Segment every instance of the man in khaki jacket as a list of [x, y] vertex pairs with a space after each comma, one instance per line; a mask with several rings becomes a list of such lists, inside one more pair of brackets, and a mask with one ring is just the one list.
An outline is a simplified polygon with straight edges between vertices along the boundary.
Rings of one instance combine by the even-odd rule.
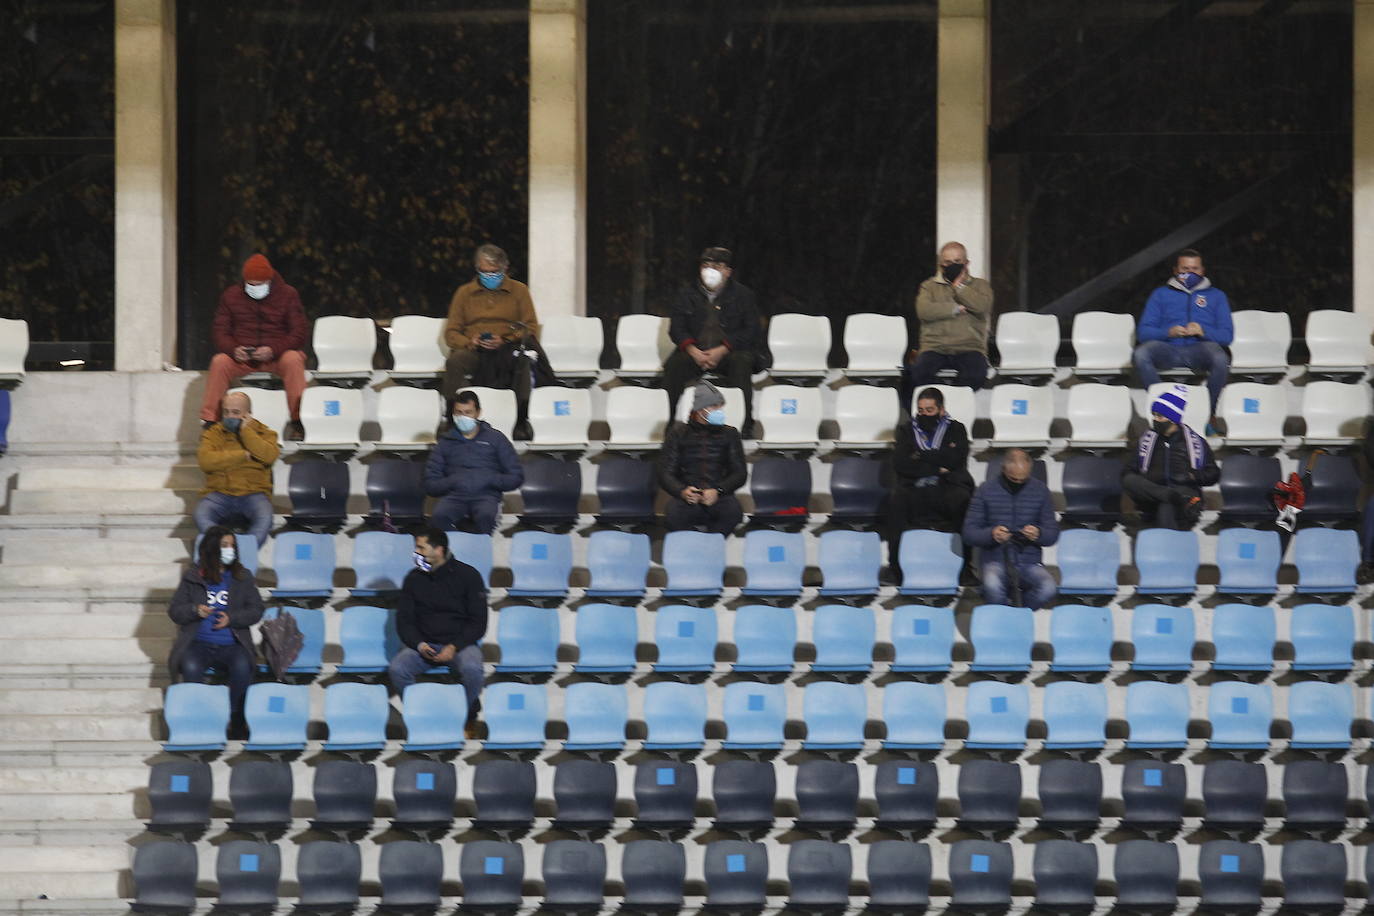
[[247, 519], [249, 532], [260, 549], [272, 528], [272, 468], [280, 453], [277, 433], [252, 416], [250, 398], [242, 392], [230, 392], [221, 400], [220, 419], [203, 430], [198, 450], [198, 464], [208, 480], [194, 514], [198, 530], [203, 533], [212, 526], [226, 524], [236, 518]]
[[[447, 362], [441, 390], [446, 399], [451, 400], [459, 390], [474, 384], [513, 388], [521, 403], [527, 401], [531, 385], [527, 365], [523, 359], [515, 360], [515, 352], [527, 338], [536, 346], [540, 329], [528, 286], [507, 276], [509, 258], [501, 248], [485, 243], [476, 250], [474, 261], [477, 277], [457, 289], [450, 303], [445, 339], [452, 352]], [[509, 385], [499, 383], [507, 377], [512, 381]]]
[[938, 372], [949, 368], [958, 373], [953, 384], [978, 390], [985, 384], [988, 370], [987, 340], [993, 305], [993, 292], [987, 280], [971, 276], [967, 251], [960, 242], [949, 242], [940, 249], [936, 274], [922, 283], [916, 299], [915, 308], [920, 325], [919, 351], [913, 351], [913, 359], [906, 364], [906, 387], [908, 392], [939, 382]]

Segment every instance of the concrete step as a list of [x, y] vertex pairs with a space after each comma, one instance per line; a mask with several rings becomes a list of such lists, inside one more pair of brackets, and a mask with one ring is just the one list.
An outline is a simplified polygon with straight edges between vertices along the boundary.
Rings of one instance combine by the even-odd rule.
[[21, 470], [18, 476], [17, 489], [21, 491], [38, 490], [97, 490], [103, 492], [123, 490], [197, 489], [204, 485], [204, 475], [196, 464], [177, 464], [169, 466], [130, 467], [126, 466], [102, 467], [72, 467], [68, 466], [29, 468]]
[[73, 899], [121, 897], [125, 892], [124, 881], [132, 862], [132, 847], [125, 845], [34, 845], [6, 848], [0, 858], [0, 898], [40, 897]]
[[130, 714], [89, 716], [31, 715], [0, 716], [0, 731], [8, 742], [25, 743], [29, 742], [154, 741], [161, 740], [161, 717], [148, 712]]
[[71, 638], [11, 639], [0, 645], [0, 665], [55, 666], [93, 666], [98, 668], [166, 662], [173, 640], [170, 630], [165, 636], [130, 638], [110, 638], [106, 639], [77, 636]]
[[91, 493], [78, 490], [17, 490], [10, 496], [10, 515], [73, 514], [98, 512], [103, 516], [123, 514], [164, 515], [188, 514], [193, 510], [200, 491], [189, 489], [169, 490], [148, 489], [144, 490], [112, 490], [103, 492], [95, 499]]
[[[162, 690], [152, 687], [107, 686], [96, 688], [64, 687], [53, 689], [18, 687], [0, 688], [0, 709], [24, 714], [99, 715], [128, 713], [132, 711], [156, 711], [161, 708]], [[0, 758], [0, 765], [15, 762]]]
[[181, 577], [182, 564], [168, 561], [160, 564], [75, 564], [67, 562], [60, 565], [0, 565], [0, 590], [11, 588], [98, 588], [109, 589], [113, 587], [174, 590]]
[[[178, 562], [189, 558], [192, 541], [175, 537], [122, 537], [92, 540], [81, 539], [79, 549], [82, 564], [155, 565]], [[5, 566], [53, 564], [57, 558], [68, 556], [74, 545], [71, 538], [41, 537], [27, 537], [14, 540], [4, 545], [0, 560]]]

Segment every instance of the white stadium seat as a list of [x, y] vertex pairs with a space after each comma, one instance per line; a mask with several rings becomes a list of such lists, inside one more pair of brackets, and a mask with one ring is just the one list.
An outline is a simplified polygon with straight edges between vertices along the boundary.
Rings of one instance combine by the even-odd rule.
[[378, 447], [396, 450], [423, 450], [435, 441], [435, 431], [442, 418], [443, 400], [435, 390], [400, 386], [382, 388], [378, 393], [378, 420], [381, 432]]
[[1077, 313], [1074, 319], [1071, 334], [1075, 357], [1074, 372], [1080, 375], [1115, 375], [1124, 373], [1130, 366], [1134, 341], [1135, 323], [1131, 315], [1092, 311]]
[[429, 377], [443, 372], [450, 351], [444, 340], [447, 319], [416, 315], [403, 315], [392, 319], [390, 326], [389, 346], [393, 359], [393, 367], [389, 373], [392, 377]]
[[657, 447], [663, 440], [668, 409], [667, 392], [661, 389], [636, 387], [631, 385], [622, 385], [608, 390], [605, 411], [605, 418], [610, 430], [608, 443], [613, 446], [637, 446], [642, 448]]
[[1371, 409], [1369, 386], [1363, 383], [1344, 383], [1320, 380], [1308, 382], [1303, 389], [1302, 415], [1306, 422], [1306, 432], [1303, 438], [1305, 445], [1337, 445], [1350, 443], [1364, 438], [1366, 421]]
[[481, 419], [497, 430], [503, 433], [508, 439], [512, 439], [514, 429], [518, 416], [518, 408], [516, 396], [512, 390], [478, 386], [467, 386], [459, 389], [458, 393], [469, 390], [476, 394], [480, 403]]
[[1050, 427], [1054, 415], [1053, 392], [1049, 387], [1012, 384], [992, 388], [990, 415], [993, 425], [993, 436], [991, 442], [992, 447], [1038, 447], [1049, 445]]
[[782, 446], [814, 446], [818, 441], [818, 430], [821, 417], [821, 399], [819, 389], [788, 385], [770, 385], [759, 390], [754, 396], [754, 416], [757, 423], [762, 423], [762, 433], [758, 436], [760, 448], [772, 448]]
[[1109, 448], [1122, 447], [1126, 444], [1133, 411], [1130, 389], [1124, 386], [1092, 383], [1084, 383], [1069, 387], [1067, 412], [1071, 428], [1070, 446], [1076, 448]]
[[1000, 358], [997, 368], [998, 374], [1024, 377], [1053, 375], [1059, 343], [1059, 322], [1055, 316], [1024, 312], [1011, 312], [1002, 314], [996, 326], [995, 340]]
[[333, 315], [315, 319], [312, 333], [312, 345], [317, 361], [317, 369], [311, 374], [317, 379], [368, 378], [371, 374], [376, 342], [376, 326], [372, 319]]
[[1286, 414], [1286, 391], [1284, 387], [1250, 382], [1229, 383], [1223, 391], [1218, 406], [1218, 415], [1225, 423], [1226, 433], [1224, 442], [1228, 445], [1275, 445], [1283, 443], [1283, 425]]
[[[1183, 385], [1188, 391], [1187, 403], [1184, 414], [1184, 423], [1199, 434], [1204, 434], [1211, 417], [1210, 396], [1206, 387], [1201, 385]], [[1153, 385], [1148, 389], [1145, 412], [1146, 420], [1150, 419], [1149, 405], [1162, 393], [1176, 387], [1174, 382], [1163, 381]]]
[[8, 319], [0, 318], [0, 381], [16, 382], [24, 377], [24, 364], [29, 347], [29, 330], [27, 321], [22, 319]]
[[530, 393], [528, 416], [532, 437], [527, 447], [534, 450], [552, 447], [585, 447], [587, 443], [588, 427], [591, 420], [591, 398], [589, 390], [554, 386], [534, 388]]
[[839, 429], [836, 446], [850, 448], [873, 448], [890, 446], [894, 437], [894, 428], [898, 420], [899, 400], [897, 391], [893, 388], [854, 384], [836, 389], [835, 418]]
[[598, 375], [600, 356], [604, 345], [603, 328], [599, 318], [578, 316], [561, 315], [551, 317], [542, 324], [540, 343], [556, 376], [560, 379], [583, 378], [593, 378]]
[[771, 317], [768, 329], [768, 344], [772, 359], [770, 374], [792, 377], [810, 377], [823, 376], [827, 370], [827, 358], [831, 343], [830, 323], [827, 317], [789, 313], [782, 313]]
[[[716, 386], [725, 399], [726, 424], [737, 429], [741, 427], [744, 421], [745, 405], [743, 391], [738, 388], [722, 386]], [[676, 420], [680, 422], [688, 422], [694, 397], [694, 388], [690, 386], [685, 389], [676, 406], [674, 414]]]
[[1371, 321], [1366, 315], [1340, 310], [1313, 310], [1308, 315], [1305, 337], [1309, 352], [1309, 369], [1321, 372], [1363, 372], [1374, 357], [1371, 351]]
[[363, 416], [362, 394], [361, 390], [330, 386], [316, 386], [305, 389], [301, 404], [301, 420], [304, 430], [303, 448], [326, 447], [344, 449], [357, 448]]
[[252, 416], [277, 433], [280, 441], [283, 430], [289, 419], [289, 413], [286, 392], [280, 389], [244, 388], [233, 388], [229, 393], [240, 393], [249, 396]]
[[1284, 373], [1287, 369], [1289, 348], [1291, 343], [1291, 325], [1287, 313], [1252, 310], [1241, 310], [1233, 313], [1234, 338], [1230, 347], [1232, 375]]
[[616, 336], [616, 346], [620, 359], [620, 366], [616, 371], [617, 375], [629, 377], [651, 377], [660, 373], [664, 361], [674, 349], [669, 335], [669, 318], [651, 315], [638, 314], [621, 316], [617, 325]]
[[866, 377], [887, 377], [899, 375], [906, 356], [907, 346], [907, 329], [904, 317], [869, 313], [858, 313], [847, 316], [844, 328], [844, 347], [848, 357], [848, 364], [842, 374]]

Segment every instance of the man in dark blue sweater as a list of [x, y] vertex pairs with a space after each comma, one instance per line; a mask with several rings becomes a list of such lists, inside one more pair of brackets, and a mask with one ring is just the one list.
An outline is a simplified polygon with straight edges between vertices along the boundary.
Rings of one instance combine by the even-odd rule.
[[428, 495], [440, 497], [430, 522], [440, 530], [452, 529], [468, 519], [478, 533], [489, 534], [495, 529], [500, 512], [502, 493], [521, 487], [524, 481], [523, 468], [510, 441], [500, 432], [481, 419], [480, 400], [475, 392], [466, 389], [456, 396], [452, 410], [453, 427], [439, 439], [429, 457], [424, 474], [424, 487]]
[[962, 535], [964, 543], [981, 548], [982, 595], [985, 601], [994, 604], [1009, 604], [1016, 596], [1008, 581], [1013, 575], [1021, 593], [1021, 605], [1036, 609], [1048, 605], [1057, 592], [1056, 582], [1041, 562], [1042, 547], [1057, 543], [1059, 531], [1048, 486], [1032, 476], [1032, 460], [1022, 449], [1011, 449], [1004, 454], [1001, 474], [983, 483], [974, 494], [965, 518]]

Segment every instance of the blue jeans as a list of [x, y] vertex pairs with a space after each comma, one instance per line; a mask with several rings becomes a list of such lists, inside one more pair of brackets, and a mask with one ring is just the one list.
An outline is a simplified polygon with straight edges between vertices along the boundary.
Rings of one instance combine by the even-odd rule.
[[1149, 341], [1139, 344], [1134, 350], [1133, 361], [1136, 372], [1142, 384], [1146, 388], [1161, 381], [1158, 371], [1176, 368], [1187, 368], [1206, 375], [1211, 405], [1211, 412], [1215, 414], [1216, 406], [1229, 375], [1229, 356], [1219, 344], [1206, 340], [1177, 344], [1160, 341]]
[[205, 495], [195, 509], [194, 518], [198, 531], [202, 534], [212, 526], [240, 518], [246, 519], [248, 523], [248, 533], [254, 537], [259, 548], [263, 546], [271, 530], [273, 519], [272, 505], [268, 496], [260, 492], [237, 497], [217, 492], [210, 492]]
[[1019, 579], [1021, 598], [1019, 603], [1008, 599], [1015, 597], [1009, 594], [1009, 583], [1005, 565], [1001, 559], [992, 559], [985, 555], [981, 561], [981, 589], [983, 598], [986, 603], [1029, 607], [1034, 610], [1047, 606], [1057, 593], [1057, 586], [1052, 576], [1042, 564], [1017, 564], [1016, 569]]
[[455, 529], [462, 522], [470, 518], [477, 533], [489, 534], [495, 529], [500, 510], [501, 498], [493, 496], [464, 497], [456, 496], [443, 496], [436, 505], [431, 518], [433, 526], [442, 530]]
[[230, 694], [232, 716], [239, 718], [243, 717], [246, 693], [253, 682], [255, 659], [237, 642], [230, 645], [215, 645], [193, 640], [183, 655], [180, 664], [180, 673], [184, 683], [204, 683], [207, 672], [212, 668], [226, 673]]
[[[447, 665], [450, 671], [458, 676], [464, 687], [470, 719], [474, 717], [476, 706], [481, 694], [484, 679], [481, 649], [479, 645], [470, 645], [458, 651]], [[437, 666], [421, 656], [417, 650], [408, 647], [401, 650], [390, 662], [389, 671], [390, 683], [398, 695], [402, 695], [406, 687], [416, 682], [418, 676]]]

